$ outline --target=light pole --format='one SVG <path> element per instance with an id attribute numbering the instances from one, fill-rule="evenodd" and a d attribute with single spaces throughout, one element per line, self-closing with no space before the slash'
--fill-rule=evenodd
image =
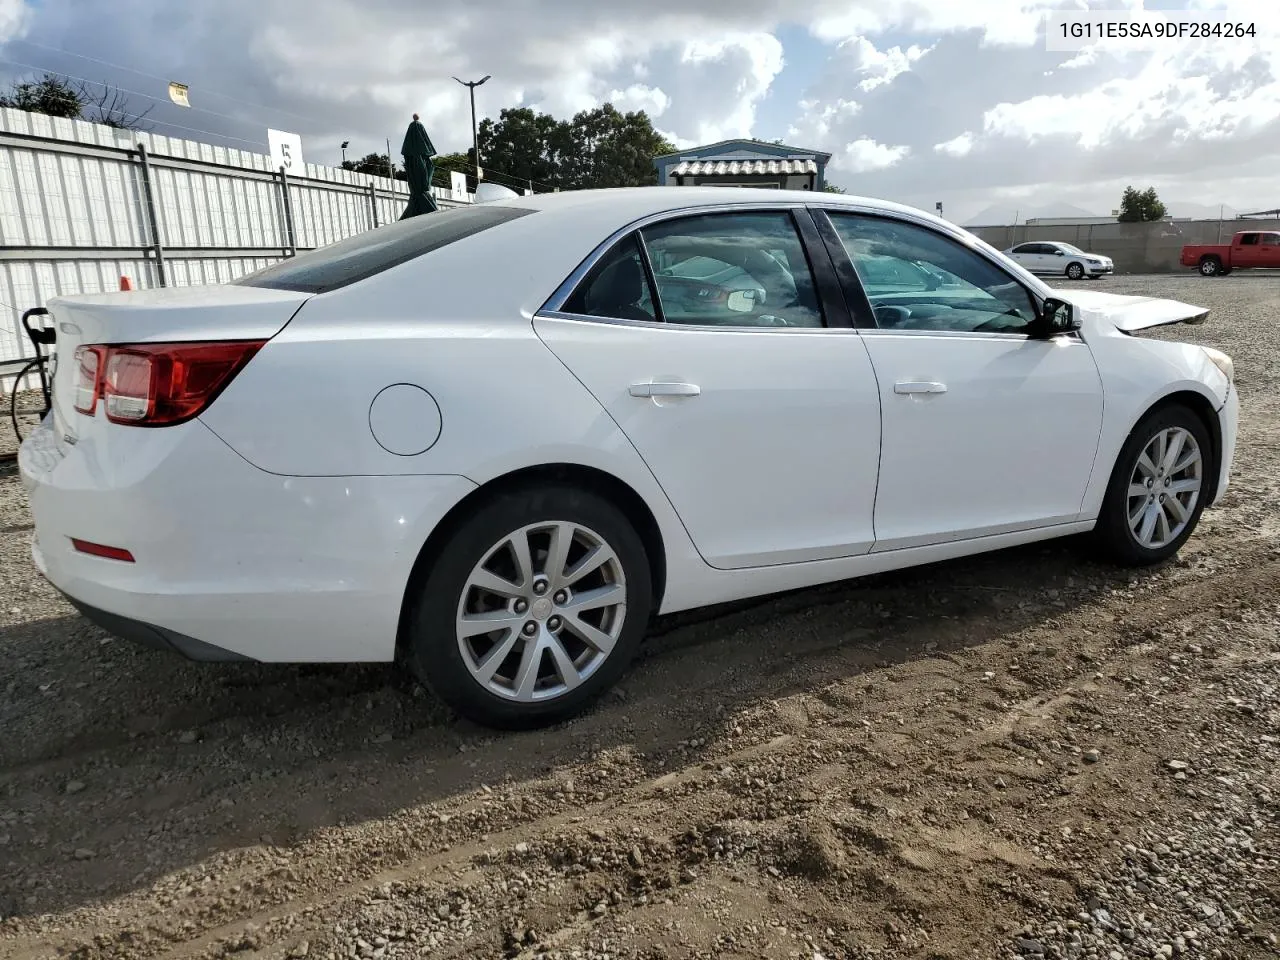
<path id="1" fill-rule="evenodd" d="M 478 143 L 478 129 L 476 121 L 475 94 L 475 88 L 481 85 L 491 78 L 491 75 L 486 75 L 481 80 L 466 82 L 454 76 L 455 81 L 469 88 L 473 134 L 474 161 L 476 168 L 477 179 L 482 178 L 481 159 Z"/>
<path id="2" fill-rule="evenodd" d="M 349 141 L 343 141 L 340 148 L 342 152 L 342 161 L 344 168 L 346 163 L 346 151 L 349 146 Z"/>

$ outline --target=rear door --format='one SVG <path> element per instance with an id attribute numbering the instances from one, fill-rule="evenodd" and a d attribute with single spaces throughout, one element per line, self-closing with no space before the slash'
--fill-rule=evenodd
<path id="1" fill-rule="evenodd" d="M 1013 248 L 1013 259 L 1030 272 L 1038 272 L 1040 265 L 1040 243 L 1024 243 Z"/>
<path id="2" fill-rule="evenodd" d="M 1261 234 L 1257 254 L 1259 262 L 1258 266 L 1269 268 L 1280 268 L 1280 233 L 1269 232 Z"/>
<path id="3" fill-rule="evenodd" d="M 867 554 L 874 542 L 873 513 L 880 444 L 880 399 L 867 350 L 851 322 L 828 255 L 804 207 L 750 205 L 653 219 L 605 246 L 578 285 L 555 296 L 534 319 L 535 331 L 605 408 L 653 471 L 704 559 L 713 567 L 730 569 Z"/>

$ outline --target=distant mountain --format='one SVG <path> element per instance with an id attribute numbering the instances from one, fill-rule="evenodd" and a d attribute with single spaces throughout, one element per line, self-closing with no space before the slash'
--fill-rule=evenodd
<path id="1" fill-rule="evenodd" d="M 1020 207 L 1009 204 L 1001 204 L 993 205 L 966 219 L 964 226 L 1002 225 L 1013 224 L 1016 218 L 1020 224 L 1030 218 L 1053 218 L 1076 217 L 1088 218 L 1106 215 L 1105 213 L 1097 213 L 1066 203 L 1061 203 L 1034 207 Z"/>
<path id="2" fill-rule="evenodd" d="M 1216 205 L 1183 202 L 1175 200 L 1169 200 L 1164 202 L 1170 215 L 1176 218 L 1188 217 L 1194 219 L 1217 219 L 1220 215 L 1220 207 Z M 1221 209 L 1221 215 L 1223 219 L 1234 219 L 1239 212 L 1244 212 L 1230 206 L 1224 205 Z M 1266 205 L 1258 207 L 1250 207 L 1249 211 L 1267 209 Z"/>

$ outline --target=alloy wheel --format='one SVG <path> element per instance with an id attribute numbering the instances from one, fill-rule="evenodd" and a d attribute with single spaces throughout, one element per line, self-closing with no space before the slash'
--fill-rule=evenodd
<path id="1" fill-rule="evenodd" d="M 530 702 L 552 700 L 578 687 L 601 667 L 617 643 L 626 619 L 626 576 L 617 554 L 599 534 L 582 524 L 554 521 L 523 526 L 493 546 L 469 574 L 456 612 L 456 637 L 465 666 L 477 682 L 490 692 L 511 701 Z"/>
<path id="2" fill-rule="evenodd" d="M 1139 456 L 1130 479 L 1127 500 L 1127 517 L 1130 529 L 1137 543 L 1148 549 L 1161 549 L 1181 535 L 1192 518 L 1203 487 L 1204 458 L 1194 434 L 1177 426 L 1160 430 L 1148 442 Z"/>

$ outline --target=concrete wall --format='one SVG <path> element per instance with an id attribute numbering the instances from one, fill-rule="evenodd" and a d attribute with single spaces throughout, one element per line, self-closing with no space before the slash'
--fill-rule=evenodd
<path id="1" fill-rule="evenodd" d="M 1000 250 L 1028 241 L 1055 241 L 1071 243 L 1084 250 L 1113 258 L 1117 273 L 1146 273 L 1179 272 L 1187 269 L 1178 265 L 1182 245 L 1227 243 L 1235 232 L 1245 230 L 1280 230 L 1280 220 L 1210 220 L 1181 220 L 1171 223 L 1082 223 L 1078 224 L 973 226 L 965 228 Z"/>

